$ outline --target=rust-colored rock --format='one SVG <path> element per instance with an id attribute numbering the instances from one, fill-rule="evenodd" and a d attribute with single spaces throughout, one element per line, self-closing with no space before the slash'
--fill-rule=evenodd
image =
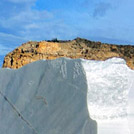
<path id="1" fill-rule="evenodd" d="M 4 59 L 3 68 L 11 68 L 16 69 L 21 67 L 27 64 L 38 60 L 45 59 L 54 59 L 62 57 L 67 57 L 75 59 L 76 58 L 81 58 L 93 60 L 105 60 L 109 58 L 115 57 L 119 57 L 124 59 L 126 60 L 126 64 L 132 69 L 134 69 L 134 46 L 117 45 L 107 44 L 99 42 L 95 42 L 84 39 L 78 38 L 75 39 L 71 41 L 60 41 L 56 40 L 50 41 L 44 41 L 38 42 L 32 41 L 22 44 L 23 45 L 17 48 L 13 51 L 6 55 Z"/>

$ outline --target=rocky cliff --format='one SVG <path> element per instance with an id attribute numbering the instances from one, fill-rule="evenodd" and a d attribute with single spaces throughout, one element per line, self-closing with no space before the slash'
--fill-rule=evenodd
<path id="1" fill-rule="evenodd" d="M 43 59 L 47 59 L 49 60 L 58 58 L 63 57 L 68 57 L 73 59 L 80 58 L 88 59 L 93 60 L 105 60 L 109 58 L 115 57 L 119 57 L 124 59 L 126 60 L 126 64 L 132 69 L 134 69 L 134 46 L 127 45 L 116 45 L 103 43 L 99 42 L 95 42 L 84 39 L 78 38 L 75 39 L 70 41 L 60 41 L 56 39 L 51 41 L 39 41 L 41 42 L 32 41 L 22 44 L 20 47 L 16 48 L 16 49 L 5 56 L 3 64 L 3 68 L 11 68 L 16 69 L 21 67 L 29 63 L 39 60 Z"/>

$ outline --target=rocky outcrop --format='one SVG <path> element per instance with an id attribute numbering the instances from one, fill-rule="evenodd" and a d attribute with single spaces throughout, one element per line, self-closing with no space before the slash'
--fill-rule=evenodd
<path id="1" fill-rule="evenodd" d="M 78 38 L 75 39 L 70 41 L 60 41 L 56 40 L 48 41 L 41 41 L 39 42 L 31 41 L 23 44 L 19 47 L 5 56 L 3 64 L 3 68 L 11 68 L 16 69 L 21 67 L 29 63 L 39 60 L 43 59 L 47 59 L 49 60 L 58 58 L 63 57 L 67 57 L 75 59 L 77 58 L 81 58 L 93 60 L 105 60 L 109 58 L 115 57 L 119 57 L 124 59 L 126 60 L 126 64 L 132 69 L 134 69 L 134 46 L 126 45 L 116 45 L 103 43 L 99 42 L 95 42 L 84 39 Z"/>

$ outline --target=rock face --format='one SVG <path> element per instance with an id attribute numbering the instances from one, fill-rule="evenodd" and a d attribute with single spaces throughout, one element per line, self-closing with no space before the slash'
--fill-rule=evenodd
<path id="1" fill-rule="evenodd" d="M 97 125 L 96 121 L 92 120 L 89 113 L 87 105 L 87 86 L 85 74 L 80 60 L 72 60 L 61 58 L 56 60 L 48 61 L 39 61 L 35 62 L 16 70 L 8 69 L 0 69 L 0 126 L 0 130 L 1 134 L 97 134 Z"/>
<path id="2" fill-rule="evenodd" d="M 116 45 L 108 44 L 99 42 L 95 42 L 84 39 L 78 38 L 75 39 L 71 41 L 60 41 L 56 40 L 48 41 L 44 41 L 38 42 L 32 41 L 22 44 L 23 45 L 17 48 L 13 51 L 6 55 L 4 59 L 3 68 L 11 68 L 16 69 L 21 67 L 29 63 L 39 60 L 43 59 L 47 59 L 49 60 L 58 58 L 63 57 L 68 57 L 73 59 L 80 58 L 88 59 L 93 60 L 105 60 L 109 58 L 115 57 L 119 57 L 125 59 L 128 66 L 132 69 L 134 69 L 134 46 L 130 46 Z"/>

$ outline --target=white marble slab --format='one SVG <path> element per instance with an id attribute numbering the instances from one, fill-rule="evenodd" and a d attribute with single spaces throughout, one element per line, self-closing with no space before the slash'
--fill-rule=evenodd
<path id="1" fill-rule="evenodd" d="M 134 77 L 133 73 L 134 73 L 126 64 L 126 63 L 123 59 L 117 58 L 113 58 L 105 61 L 99 61 L 83 60 L 83 66 L 86 74 L 88 86 L 88 90 L 87 97 L 88 107 L 90 114 L 91 118 L 97 121 L 98 129 L 98 134 L 133 134 L 134 132 L 133 125 L 134 127 L 134 120 L 133 122 L 134 116 L 134 87 L 134 83 L 133 81 Z"/>

